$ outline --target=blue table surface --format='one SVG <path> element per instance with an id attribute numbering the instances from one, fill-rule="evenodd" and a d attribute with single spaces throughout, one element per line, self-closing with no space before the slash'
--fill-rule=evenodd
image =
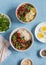
<path id="1" fill-rule="evenodd" d="M 41 58 L 39 54 L 40 49 L 45 48 L 46 48 L 46 44 L 39 42 L 35 37 L 34 33 L 36 25 L 40 23 L 41 22 L 46 22 L 46 0 L 0 0 L 0 13 L 4 13 L 10 16 L 12 24 L 11 25 L 11 29 L 10 27 L 9 31 L 5 32 L 7 33 L 1 34 L 2 35 L 8 40 L 9 40 L 9 36 L 11 32 L 15 29 L 19 27 L 24 27 L 28 29 L 33 33 L 34 37 L 34 42 L 32 48 L 26 52 L 23 52 L 23 53 L 15 51 L 10 45 L 9 49 L 10 49 L 12 53 L 11 54 L 2 64 L 3 65 L 20 65 L 21 60 L 25 58 L 28 58 L 32 60 L 34 65 L 46 65 L 46 58 Z M 31 3 L 36 7 L 37 11 L 37 15 L 36 19 L 32 22 L 28 24 L 23 24 L 18 21 L 15 15 L 15 11 L 17 6 L 22 3 L 24 2 L 30 2 Z"/>

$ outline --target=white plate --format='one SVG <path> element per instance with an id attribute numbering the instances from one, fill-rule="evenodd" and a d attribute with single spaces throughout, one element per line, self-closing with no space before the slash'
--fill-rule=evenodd
<path id="1" fill-rule="evenodd" d="M 38 24 L 35 29 L 35 35 L 38 41 L 39 40 L 41 42 L 46 43 L 46 38 L 43 38 L 39 39 L 37 35 L 39 31 L 39 30 L 42 26 L 46 26 L 46 22 L 41 22 L 43 23 Z"/>

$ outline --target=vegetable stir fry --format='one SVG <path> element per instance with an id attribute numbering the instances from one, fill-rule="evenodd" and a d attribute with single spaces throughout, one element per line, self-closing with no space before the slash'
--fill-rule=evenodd
<path id="1" fill-rule="evenodd" d="M 30 4 L 26 4 L 28 3 L 22 5 L 18 8 L 17 13 L 18 18 L 24 22 L 28 22 L 32 21 L 35 17 L 36 15 L 36 11 L 34 7 L 35 6 L 33 6 Z"/>
<path id="2" fill-rule="evenodd" d="M 11 40 L 14 47 L 20 50 L 25 50 L 26 49 L 31 45 L 32 41 L 31 39 L 27 41 L 25 40 L 24 35 L 22 38 L 20 32 L 15 32 L 12 36 Z"/>

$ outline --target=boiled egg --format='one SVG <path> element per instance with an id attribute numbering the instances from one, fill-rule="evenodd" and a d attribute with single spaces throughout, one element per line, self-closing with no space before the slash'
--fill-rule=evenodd
<path id="1" fill-rule="evenodd" d="M 33 7 L 31 10 L 31 14 L 33 15 L 37 14 L 34 12 L 36 11 Z"/>
<path id="2" fill-rule="evenodd" d="M 40 28 L 42 32 L 46 32 L 46 26 L 43 26 Z"/>
<path id="3" fill-rule="evenodd" d="M 44 36 L 42 32 L 38 32 L 37 36 L 38 36 L 39 39 L 43 38 Z"/>

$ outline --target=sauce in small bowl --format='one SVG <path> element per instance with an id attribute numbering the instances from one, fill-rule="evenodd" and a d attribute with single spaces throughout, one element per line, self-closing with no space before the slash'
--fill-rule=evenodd
<path id="1" fill-rule="evenodd" d="M 40 52 L 40 56 L 42 57 L 46 57 L 46 49 L 42 49 Z"/>

